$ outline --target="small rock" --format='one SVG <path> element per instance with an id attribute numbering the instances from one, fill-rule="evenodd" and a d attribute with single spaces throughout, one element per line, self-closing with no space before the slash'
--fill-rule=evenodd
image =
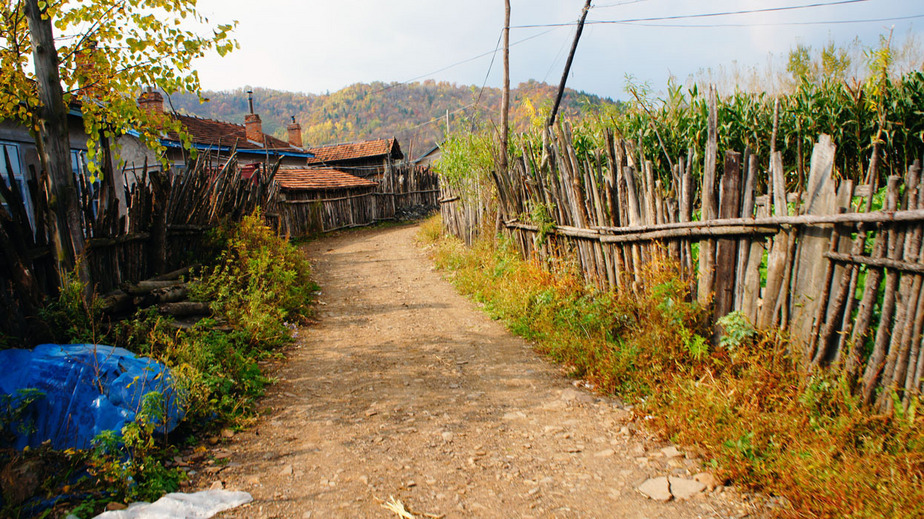
<path id="1" fill-rule="evenodd" d="M 528 495 L 531 496 L 535 495 L 536 494 L 540 491 L 540 487 L 536 486 L 538 487 L 534 487 L 528 491 Z"/>
<path id="2" fill-rule="evenodd" d="M 118 511 L 127 509 L 127 505 L 124 504 L 119 502 L 111 502 L 106 505 L 106 510 L 109 511 Z"/>
<path id="3" fill-rule="evenodd" d="M 208 443 L 212 445 L 216 445 L 218 443 L 219 439 L 218 437 L 212 437 L 208 438 Z"/>
<path id="4" fill-rule="evenodd" d="M 221 430 L 221 437 L 229 439 L 234 437 L 235 434 L 233 430 L 226 428 Z"/>
<path id="5" fill-rule="evenodd" d="M 703 484 L 704 484 L 709 491 L 715 490 L 719 484 L 718 480 L 712 473 L 706 472 L 701 472 L 694 475 L 694 480 Z"/>
<path id="6" fill-rule="evenodd" d="M 209 490 L 222 490 L 224 489 L 224 485 L 222 481 L 218 480 L 215 480 L 210 486 Z"/>
<path id="7" fill-rule="evenodd" d="M 667 458 L 672 458 L 681 457 L 682 453 L 674 446 L 670 446 L 661 449 L 662 455 Z"/>
<path id="8" fill-rule="evenodd" d="M 511 420 L 522 419 L 526 418 L 526 414 L 521 411 L 514 412 L 509 412 L 504 414 L 503 417 L 504 420 Z"/>
<path id="9" fill-rule="evenodd" d="M 615 451 L 612 449 L 606 449 L 595 453 L 593 457 L 602 458 L 609 457 L 614 455 Z"/>
<path id="10" fill-rule="evenodd" d="M 406 487 L 409 488 L 411 488 L 417 486 L 417 484 L 414 480 L 410 480 L 406 483 Z"/>
<path id="11" fill-rule="evenodd" d="M 378 414 L 378 411 L 371 409 L 370 409 L 365 412 L 365 416 L 370 417 Z"/>
<path id="12" fill-rule="evenodd" d="M 445 431 L 441 433 L 442 439 L 446 442 L 450 442 L 453 440 L 454 436 L 455 435 L 451 432 L 449 431 Z"/>
<path id="13" fill-rule="evenodd" d="M 294 470 L 292 465 L 285 465 L 280 471 L 280 475 L 283 476 L 289 476 L 293 475 Z"/>
<path id="14" fill-rule="evenodd" d="M 667 477 L 649 478 L 637 488 L 639 492 L 649 498 L 657 501 L 666 502 L 672 498 Z"/>
<path id="15" fill-rule="evenodd" d="M 703 483 L 693 480 L 682 478 L 671 477 L 669 481 L 670 483 L 670 491 L 674 498 L 681 501 L 688 499 L 704 491 L 706 487 Z"/>

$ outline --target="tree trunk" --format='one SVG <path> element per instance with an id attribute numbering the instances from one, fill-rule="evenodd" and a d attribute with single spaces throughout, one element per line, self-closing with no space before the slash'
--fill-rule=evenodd
<path id="1" fill-rule="evenodd" d="M 42 165 L 47 173 L 50 184 L 49 210 L 54 213 L 54 228 L 52 232 L 57 254 L 59 275 L 76 270 L 78 278 L 85 286 L 85 295 L 92 293 L 92 284 L 86 263 L 81 261 L 85 248 L 85 241 L 74 175 L 71 167 L 67 117 L 68 111 L 63 99 L 63 92 L 58 68 L 59 64 L 52 31 L 52 22 L 43 9 L 39 8 L 37 0 L 25 0 L 25 10 L 32 38 L 33 56 L 39 96 L 41 106 L 38 111 L 40 126 L 37 138 L 42 141 L 39 146 Z"/>

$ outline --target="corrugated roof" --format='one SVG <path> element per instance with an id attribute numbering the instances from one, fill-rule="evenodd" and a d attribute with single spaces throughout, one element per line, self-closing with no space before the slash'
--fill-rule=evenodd
<path id="1" fill-rule="evenodd" d="M 402 159 L 403 155 L 395 138 L 390 138 L 350 143 L 330 145 L 311 148 L 307 151 L 315 155 L 315 159 L 309 159 L 309 164 L 324 163 L 334 163 L 340 161 L 391 155 L 396 159 Z"/>
<path id="2" fill-rule="evenodd" d="M 194 143 L 215 146 L 235 146 L 239 149 L 246 150 L 265 150 L 263 149 L 303 152 L 304 150 L 292 146 L 288 143 L 264 133 L 264 145 L 262 146 L 247 139 L 245 126 L 231 123 L 184 115 L 174 116 L 182 123 L 190 134 Z M 180 136 L 172 132 L 167 135 L 168 140 L 180 141 Z"/>
<path id="3" fill-rule="evenodd" d="M 345 189 L 367 187 L 374 187 L 378 185 L 375 181 L 360 178 L 345 172 L 330 168 L 309 168 L 307 169 L 280 169 L 276 172 L 275 179 L 281 189 L 290 190 L 318 190 Z"/>

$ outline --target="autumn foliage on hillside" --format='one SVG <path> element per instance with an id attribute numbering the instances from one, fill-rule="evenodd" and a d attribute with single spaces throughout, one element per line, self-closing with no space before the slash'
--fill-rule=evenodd
<path id="1" fill-rule="evenodd" d="M 484 124 L 496 125 L 500 115 L 501 90 L 496 88 L 481 88 L 429 80 L 409 84 L 376 82 L 369 84 L 357 83 L 336 92 L 321 94 L 307 94 L 259 88 L 254 88 L 255 110 L 261 115 L 264 132 L 285 139 L 285 128 L 293 115 L 302 128 L 305 145 L 310 146 L 394 136 L 398 138 L 404 151 L 411 157 L 416 157 L 443 139 L 447 131 L 447 110 L 450 129 L 456 130 Z M 246 90 L 242 88 L 230 91 L 202 93 L 209 101 L 201 105 L 194 96 L 173 96 L 172 106 L 178 111 L 209 118 L 241 123 L 248 110 Z M 556 90 L 555 86 L 530 80 L 512 91 L 511 123 L 517 131 L 527 130 L 536 121 L 541 121 L 549 113 Z M 563 113 L 573 115 L 613 104 L 611 100 L 567 89 L 562 108 Z"/>

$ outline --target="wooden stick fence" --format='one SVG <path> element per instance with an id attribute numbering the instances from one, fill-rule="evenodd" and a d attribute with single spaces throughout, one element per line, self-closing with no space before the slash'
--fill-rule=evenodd
<path id="1" fill-rule="evenodd" d="M 905 401 L 921 392 L 924 373 L 924 193 L 918 161 L 903 177 L 889 177 L 883 209 L 869 212 L 876 187 L 855 185 L 849 181 L 838 182 L 834 170 L 835 145 L 827 135 L 821 135 L 814 148 L 804 191 L 787 194 L 781 152 L 773 151 L 770 163 L 760 166 L 751 150 L 728 151 L 718 163 L 715 99 L 712 94 L 706 147 L 701 156 L 693 149 L 675 160 L 671 172 L 656 172 L 631 142 L 606 133 L 604 149 L 579 154 L 573 145 L 570 128 L 564 124 L 544 136 L 547 144 L 538 151 L 525 146 L 506 176 L 496 178 L 499 211 L 524 258 L 576 260 L 587 282 L 603 290 L 638 290 L 647 263 L 669 261 L 678 266 L 680 275 L 695 277 L 694 295 L 711 308 L 714 320 L 738 310 L 760 328 L 781 327 L 795 340 L 807 365 L 835 365 L 858 375 L 861 398 L 881 410 L 889 410 L 895 392 Z M 470 243 L 492 213 L 483 204 L 490 197 L 482 191 L 442 186 L 442 213 L 446 230 Z M 693 219 L 695 184 L 699 185 L 700 220 Z M 760 175 L 766 179 L 767 193 L 756 192 Z"/>
<path id="2" fill-rule="evenodd" d="M 104 293 L 126 282 L 135 282 L 180 266 L 198 261 L 197 254 L 204 249 L 206 233 L 225 219 L 236 220 L 262 206 L 266 212 L 272 212 L 276 186 L 272 181 L 276 166 L 267 163 L 263 174 L 244 180 L 234 156 L 220 167 L 213 167 L 209 154 L 203 154 L 182 173 L 161 170 L 159 165 L 144 166 L 134 178 L 125 179 L 125 171 L 104 170 L 101 183 L 91 184 L 83 173 L 78 177 L 86 250 L 85 258 L 96 293 Z M 24 338 L 42 335 L 29 328 L 39 321 L 35 318 L 45 298 L 55 296 L 63 279 L 57 271 L 47 225 L 44 219 L 46 197 L 40 195 L 41 181 L 32 185 L 32 207 L 36 208 L 33 228 L 30 223 L 24 202 L 0 180 L 0 193 L 10 210 L 0 207 L 0 265 L 7 268 L 0 269 L 0 299 L 7 311 L 0 319 L 0 336 Z"/>
<path id="3" fill-rule="evenodd" d="M 436 208 L 440 192 L 438 176 L 427 168 L 404 163 L 387 169 L 380 184 L 373 188 L 339 188 L 320 190 L 292 191 L 286 192 L 284 197 L 277 197 L 279 209 L 279 233 L 295 236 L 366 226 L 382 221 L 388 221 L 416 212 L 425 212 Z"/>

